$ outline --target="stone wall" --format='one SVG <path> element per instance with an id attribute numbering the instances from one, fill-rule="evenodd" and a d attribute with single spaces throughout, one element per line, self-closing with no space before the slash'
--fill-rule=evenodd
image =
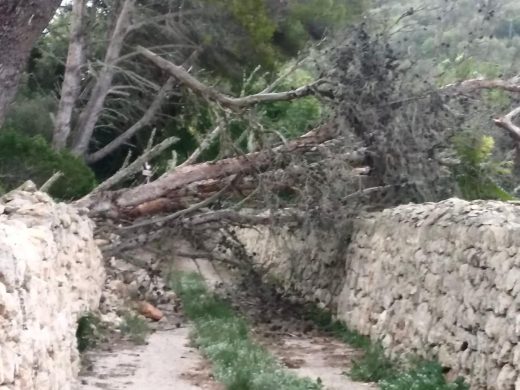
<path id="1" fill-rule="evenodd" d="M 32 191 L 17 191 L 0 198 L 0 390 L 65 390 L 70 389 L 80 366 L 75 335 L 78 317 L 85 312 L 96 308 L 99 303 L 104 276 L 101 254 L 94 242 L 92 223 L 73 208 L 64 204 L 56 204 L 45 194 Z"/>
<path id="2" fill-rule="evenodd" d="M 321 242 L 319 252 L 311 257 L 305 233 L 282 231 L 270 233 L 263 231 L 241 231 L 240 235 L 251 252 L 255 252 L 257 261 L 271 264 L 277 279 L 288 288 L 298 291 L 308 299 L 317 300 L 333 309 L 339 318 L 358 331 L 382 342 L 391 354 L 413 354 L 438 358 L 442 365 L 451 369 L 450 375 L 464 375 L 475 389 L 520 389 L 520 205 L 495 202 L 468 202 L 453 199 L 436 204 L 408 205 L 369 215 L 357 221 L 349 247 L 341 253 L 342 263 L 333 262 L 335 270 L 323 271 L 331 256 L 338 257 L 336 240 L 333 236 L 327 251 Z M 339 292 L 336 283 L 329 284 L 330 275 L 341 275 Z M 299 251 L 300 255 L 296 263 L 289 262 Z"/>

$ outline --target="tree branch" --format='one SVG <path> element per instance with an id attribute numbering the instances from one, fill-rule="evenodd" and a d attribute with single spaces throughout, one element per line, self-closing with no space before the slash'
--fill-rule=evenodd
<path id="1" fill-rule="evenodd" d="M 454 90 L 458 93 L 468 93 L 473 92 L 478 90 L 489 89 L 499 89 L 507 91 L 516 93 L 520 92 L 520 78 L 518 76 L 507 80 L 497 79 L 484 79 L 480 78 L 474 79 L 470 79 L 455 83 L 444 86 L 440 91 L 447 91 Z"/>
<path id="2" fill-rule="evenodd" d="M 288 212 L 282 212 L 274 215 L 270 214 L 259 215 L 245 214 L 228 209 L 224 210 L 213 211 L 187 218 L 182 222 L 189 226 L 194 226 L 213 223 L 220 223 L 225 222 L 241 226 L 264 225 L 269 225 L 275 222 L 282 223 L 294 223 L 302 221 L 304 216 L 295 209 L 292 213 Z"/>
<path id="3" fill-rule="evenodd" d="M 179 169 L 184 167 L 195 163 L 199 157 L 213 142 L 217 138 L 221 131 L 222 131 L 223 127 L 219 125 L 212 130 L 203 140 L 200 144 L 190 156 L 181 164 L 174 169 Z"/>
<path id="4" fill-rule="evenodd" d="M 57 171 L 59 172 L 56 172 L 40 187 L 39 191 L 44 192 L 49 192 L 49 191 L 51 188 L 56 182 L 58 180 L 62 177 L 63 177 L 63 173 L 61 171 Z"/>
<path id="5" fill-rule="evenodd" d="M 111 177 L 102 183 L 97 187 L 84 199 L 88 198 L 97 193 L 108 190 L 127 178 L 137 173 L 141 170 L 144 163 L 152 159 L 178 141 L 177 137 L 171 137 L 166 139 L 140 156 L 130 164 L 117 172 Z"/>
<path id="6" fill-rule="evenodd" d="M 146 126 L 150 124 L 161 107 L 168 94 L 172 90 L 174 83 L 174 79 L 170 77 L 157 94 L 151 104 L 141 118 L 129 128 L 109 143 L 97 151 L 87 156 L 85 160 L 89 163 L 94 163 L 104 158 L 115 150 L 136 134 L 139 131 Z"/>
<path id="7" fill-rule="evenodd" d="M 238 109 L 250 107 L 260 103 L 282 101 L 287 101 L 311 95 L 315 93 L 315 88 L 324 81 L 319 80 L 311 84 L 289 91 L 274 93 L 263 93 L 236 98 L 224 94 L 204 84 L 187 72 L 185 69 L 166 60 L 149 50 L 143 47 L 138 47 L 137 51 L 148 59 L 160 68 L 169 73 L 184 84 L 188 88 L 198 94 L 221 104 L 222 106 L 233 109 Z"/>
<path id="8" fill-rule="evenodd" d="M 513 122 L 515 118 L 520 114 L 520 108 L 519 106 L 506 115 L 500 118 L 494 119 L 494 124 L 508 131 L 511 136 L 516 142 L 520 142 L 520 126 L 518 126 Z"/>

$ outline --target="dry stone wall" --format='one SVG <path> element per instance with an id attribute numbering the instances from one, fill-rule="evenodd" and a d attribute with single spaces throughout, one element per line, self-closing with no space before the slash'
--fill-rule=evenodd
<path id="1" fill-rule="evenodd" d="M 353 328 L 375 340 L 381 340 L 391 354 L 413 354 L 436 358 L 455 375 L 464 375 L 471 384 L 472 389 L 495 389 L 499 390 L 520 389 L 520 205 L 497 202 L 466 202 L 455 198 L 440 203 L 403 206 L 368 215 L 358 220 L 348 246 L 341 254 L 341 263 L 334 262 L 335 270 L 322 272 L 332 253 L 337 258 L 335 251 L 323 251 L 323 242 L 318 253 L 310 257 L 305 235 L 300 232 L 279 231 L 275 232 L 244 230 L 239 233 L 250 252 L 255 252 L 257 261 L 271 264 L 273 272 L 286 288 L 294 288 L 308 299 L 317 300 L 335 310 L 338 317 Z M 339 290 L 328 282 L 331 275 L 342 275 Z M 295 250 L 300 253 L 299 262 L 288 265 L 287 259 L 295 256 Z M 338 248 L 334 236 L 328 247 Z"/>
<path id="2" fill-rule="evenodd" d="M 79 354 L 77 350 L 75 333 L 79 316 L 84 312 L 98 308 L 104 277 L 102 258 L 93 238 L 93 226 L 90 220 L 74 208 L 64 204 L 56 204 L 47 195 L 33 191 L 17 191 L 0 198 L 0 390 L 69 390 L 79 369 Z"/>

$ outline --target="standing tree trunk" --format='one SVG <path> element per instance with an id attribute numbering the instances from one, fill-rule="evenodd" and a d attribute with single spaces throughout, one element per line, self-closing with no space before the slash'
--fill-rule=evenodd
<path id="1" fill-rule="evenodd" d="M 84 110 L 81 114 L 78 121 L 76 139 L 72 148 L 73 153 L 83 158 L 87 154 L 90 141 L 94 132 L 96 124 L 102 112 L 105 100 L 111 89 L 117 61 L 123 48 L 125 38 L 131 29 L 131 19 L 136 0 L 125 0 L 120 11 L 114 30 L 110 39 L 103 66 L 99 74 L 90 96 L 89 100 Z"/>
<path id="2" fill-rule="evenodd" d="M 15 97 L 20 79 L 25 67 L 33 45 L 49 22 L 62 0 L 0 0 L 0 125 L 2 125 L 9 105 Z"/>
<path id="3" fill-rule="evenodd" d="M 81 69 L 85 62 L 85 53 L 84 48 L 85 44 L 84 29 L 84 15 L 86 11 L 86 0 L 74 0 L 73 4 L 70 33 L 70 40 L 65 72 L 62 85 L 60 102 L 56 117 L 56 121 L 53 139 L 53 146 L 57 151 L 66 148 L 68 139 L 71 132 L 71 125 L 72 115 L 81 87 Z"/>

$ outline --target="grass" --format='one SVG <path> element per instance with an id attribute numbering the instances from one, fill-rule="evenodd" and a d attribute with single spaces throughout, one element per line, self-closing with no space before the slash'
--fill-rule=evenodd
<path id="1" fill-rule="evenodd" d="M 334 320 L 328 312 L 313 306 L 307 310 L 306 315 L 308 319 L 313 321 L 319 328 L 330 333 L 338 339 L 352 346 L 363 350 L 363 357 L 354 363 L 351 369 L 347 374 L 352 380 L 378 383 L 381 390 L 469 390 L 469 386 L 460 377 L 449 384 L 443 374 L 443 369 L 438 362 L 419 359 L 412 360 L 406 369 L 396 360 L 390 359 L 385 353 L 383 346 L 379 343 L 373 343 L 366 337 L 349 329 L 345 324 Z"/>
<path id="2" fill-rule="evenodd" d="M 185 314 L 194 324 L 193 340 L 197 347 L 201 349 L 208 359 L 212 362 L 216 379 L 225 385 L 228 390 L 317 390 L 322 389 L 322 385 L 305 378 L 299 378 L 289 373 L 262 347 L 254 343 L 250 336 L 247 321 L 232 310 L 229 304 L 208 291 L 203 280 L 197 274 L 181 274 L 172 278 L 172 286 L 182 300 Z"/>
<path id="3" fill-rule="evenodd" d="M 120 331 L 131 341 L 137 344 L 144 344 L 149 333 L 150 333 L 150 329 L 146 320 L 134 313 L 126 312 L 122 318 L 122 322 L 119 327 Z"/>

